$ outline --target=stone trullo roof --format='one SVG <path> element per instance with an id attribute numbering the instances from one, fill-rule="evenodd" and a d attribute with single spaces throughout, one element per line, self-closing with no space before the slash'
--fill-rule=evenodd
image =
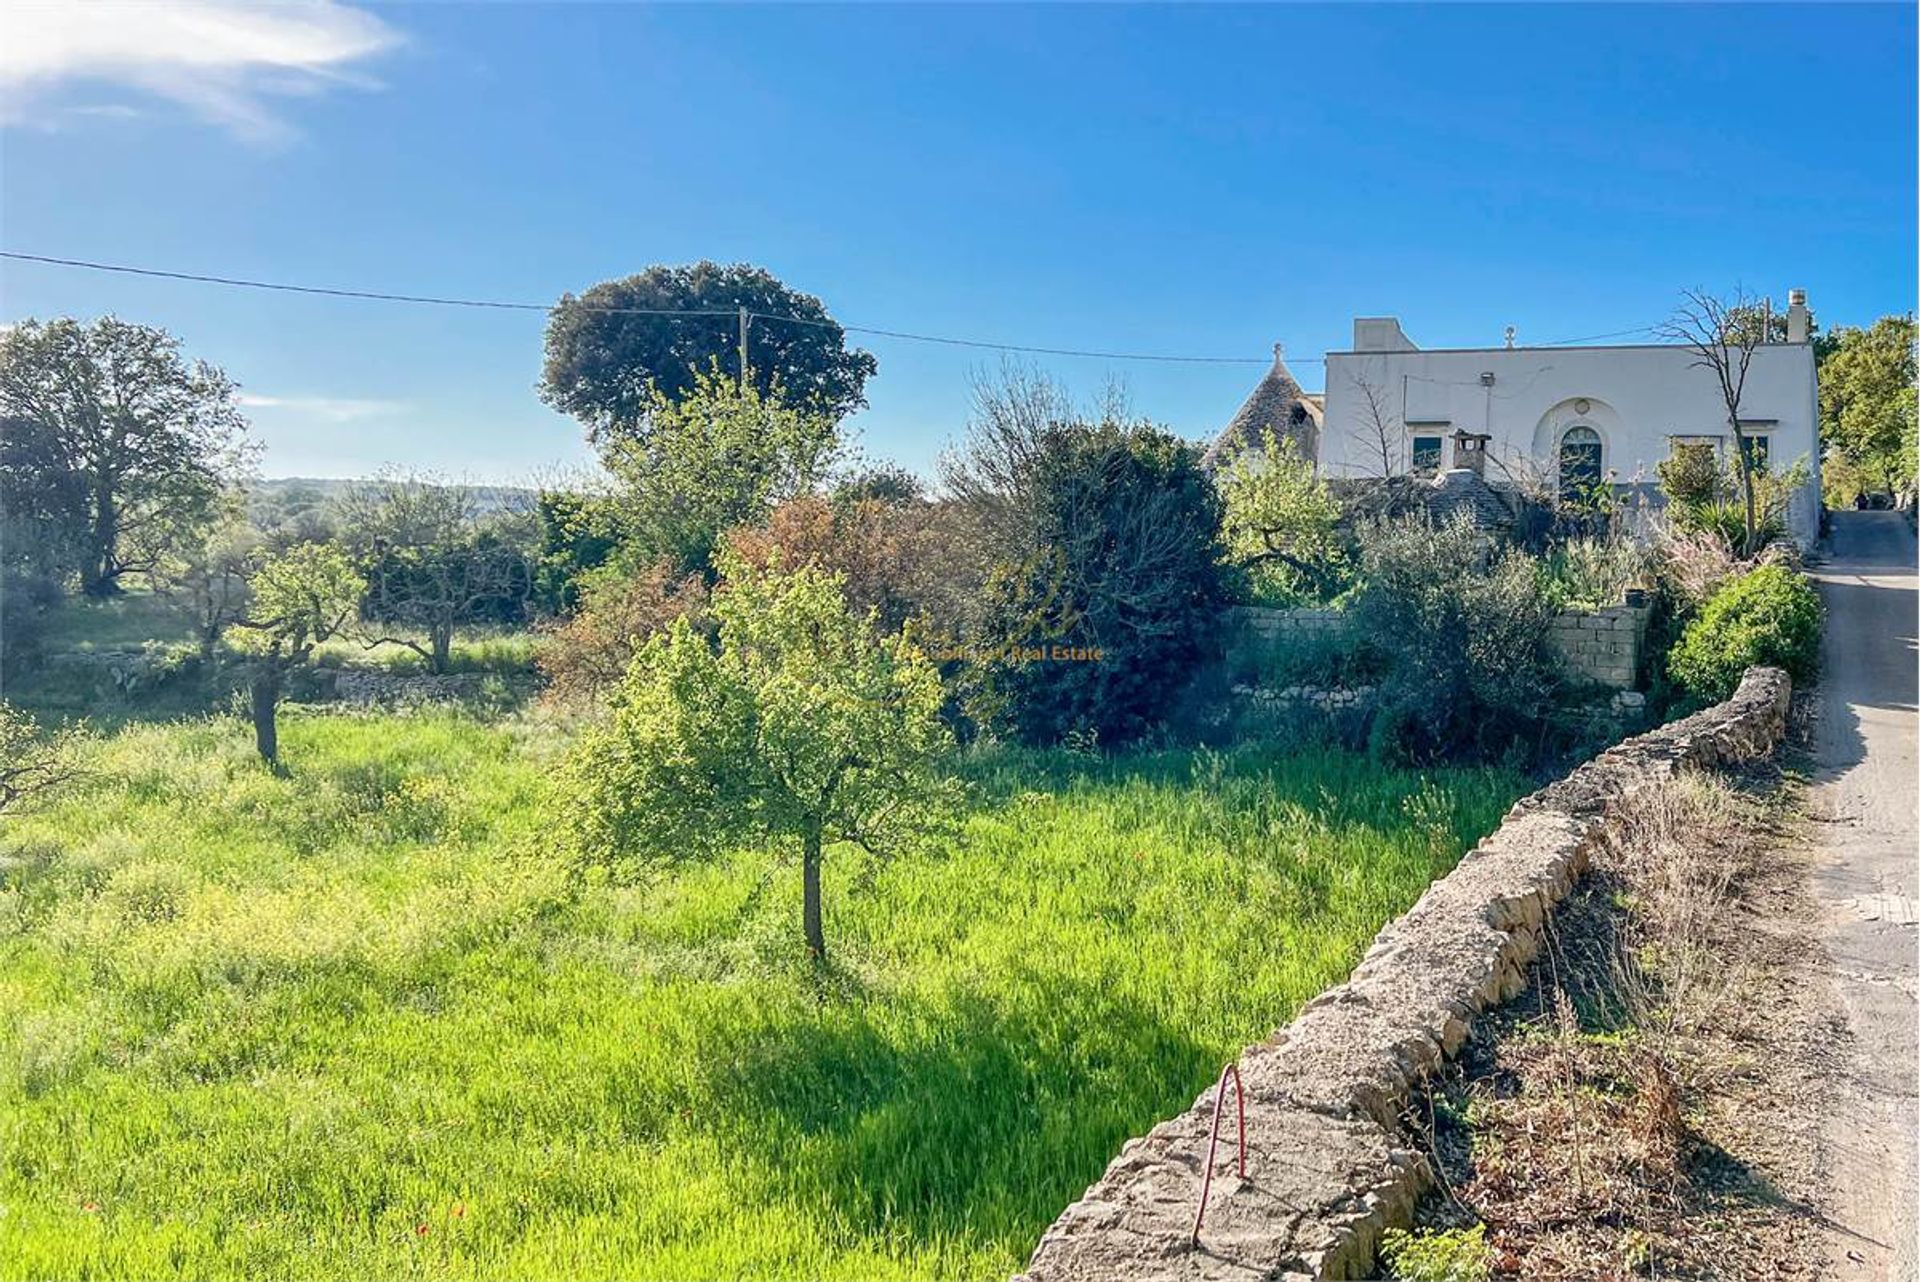
<path id="1" fill-rule="evenodd" d="M 1323 401 L 1304 392 L 1284 362 L 1281 345 L 1275 344 L 1274 363 L 1225 428 L 1214 438 L 1202 457 L 1206 467 L 1224 466 L 1243 446 L 1260 446 L 1263 432 L 1270 429 L 1282 440 L 1291 440 L 1303 459 L 1317 461 Z"/>
<path id="2" fill-rule="evenodd" d="M 1515 523 L 1514 513 L 1482 476 L 1468 468 L 1458 467 L 1441 472 L 1431 483 L 1431 488 L 1425 497 L 1425 508 L 1436 521 L 1452 520 L 1456 513 L 1464 513 L 1477 529 L 1488 532 L 1509 530 Z"/>

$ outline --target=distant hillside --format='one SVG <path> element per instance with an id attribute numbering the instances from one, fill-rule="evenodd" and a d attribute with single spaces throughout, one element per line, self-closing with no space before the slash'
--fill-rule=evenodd
<path id="1" fill-rule="evenodd" d="M 372 478 L 322 478 L 288 477 L 259 479 L 251 483 L 249 490 L 255 503 L 296 510 L 319 506 L 350 491 L 355 486 L 368 483 Z M 482 514 L 499 511 L 517 504 L 523 505 L 537 496 L 538 491 L 527 487 L 488 485 L 459 485 L 451 487 L 472 495 Z"/>

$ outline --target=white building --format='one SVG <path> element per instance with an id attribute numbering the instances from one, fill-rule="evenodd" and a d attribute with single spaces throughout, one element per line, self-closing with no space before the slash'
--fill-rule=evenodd
<path id="1" fill-rule="evenodd" d="M 1327 353 L 1324 403 L 1313 424 L 1320 472 L 1331 478 L 1437 474 L 1447 468 L 1469 466 L 1493 485 L 1525 480 L 1551 488 L 1610 483 L 1622 494 L 1661 504 L 1655 469 L 1681 443 L 1706 443 L 1726 452 L 1732 448 L 1723 396 L 1715 375 L 1684 347 L 1651 345 L 1420 350 L 1408 339 L 1395 318 L 1361 318 L 1354 322 L 1353 351 Z M 1741 431 L 1776 472 L 1803 460 L 1812 480 L 1794 494 L 1787 521 L 1793 538 L 1807 544 L 1817 536 L 1820 501 L 1817 391 L 1808 313 L 1802 292 L 1795 290 L 1787 315 L 1787 339 L 1754 349 L 1741 400 Z"/>

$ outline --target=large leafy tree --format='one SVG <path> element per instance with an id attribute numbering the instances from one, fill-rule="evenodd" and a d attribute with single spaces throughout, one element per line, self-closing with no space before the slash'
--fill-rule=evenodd
<path id="1" fill-rule="evenodd" d="M 252 718 L 258 755 L 271 766 L 278 768 L 277 711 L 288 673 L 309 661 L 315 648 L 341 631 L 353 617 L 368 585 L 343 552 L 333 544 L 302 543 L 261 561 L 249 582 L 251 602 L 244 615 L 232 623 L 240 647 L 251 655 L 250 694 Z"/>
<path id="2" fill-rule="evenodd" d="M 542 396 L 551 406 L 582 421 L 595 444 L 627 435 L 644 439 L 660 398 L 675 402 L 697 391 L 701 376 L 714 369 L 740 383 L 740 309 L 748 312 L 748 384 L 764 397 L 774 395 L 836 420 L 865 405 L 864 384 L 878 368 L 871 353 L 847 346 L 845 334 L 817 298 L 790 289 L 765 269 L 745 264 L 724 266 L 705 261 L 686 266 L 654 266 L 636 275 L 595 285 L 580 295 L 563 295 L 549 319 Z"/>
<path id="3" fill-rule="evenodd" d="M 161 329 L 124 322 L 110 316 L 87 325 L 68 318 L 24 321 L 0 336 L 0 414 L 32 422 L 48 447 L 47 484 L 72 491 L 79 508 L 68 522 L 80 532 L 78 561 L 83 589 L 92 596 L 115 593 L 124 574 L 153 570 L 178 538 L 212 521 L 224 479 L 244 461 L 240 445 L 246 424 L 235 402 L 236 385 L 217 367 L 182 357 L 178 340 Z"/>
<path id="4" fill-rule="evenodd" d="M 805 945 L 818 962 L 826 957 L 820 874 L 824 852 L 830 843 L 853 842 L 879 853 L 946 822 L 957 799 L 957 784 L 940 769 L 953 739 L 939 715 L 943 689 L 934 666 L 902 635 L 878 636 L 848 609 L 837 578 L 808 567 L 789 573 L 759 570 L 730 558 L 710 610 L 718 641 L 712 642 L 683 617 L 642 649 L 612 700 L 611 717 L 584 740 L 570 765 L 573 829 L 584 857 L 616 863 L 710 857 L 751 839 L 783 839 L 800 847 Z"/>
<path id="5" fill-rule="evenodd" d="M 645 434 L 611 439 L 602 451 L 605 464 L 617 481 L 622 526 L 639 561 L 664 559 L 679 571 L 706 570 L 722 535 L 735 526 L 761 524 L 777 503 L 815 490 L 840 449 L 840 436 L 833 418 L 784 402 L 777 386 L 771 394 L 739 384 L 715 369 L 698 374 L 680 398 L 654 393 Z"/>
<path id="6" fill-rule="evenodd" d="M 1894 492 L 1914 484 L 1916 467 L 1915 319 L 1909 316 L 1884 316 L 1868 328 L 1840 327 L 1829 336 L 1830 348 L 1819 370 L 1822 440 L 1874 483 Z"/>

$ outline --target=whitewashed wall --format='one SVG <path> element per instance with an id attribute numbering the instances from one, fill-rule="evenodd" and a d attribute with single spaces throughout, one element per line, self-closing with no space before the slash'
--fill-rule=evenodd
<path id="1" fill-rule="evenodd" d="M 1362 383 L 1374 388 L 1388 420 L 1397 473 L 1409 470 L 1413 435 L 1448 436 L 1457 429 L 1490 434 L 1488 480 L 1499 481 L 1503 468 L 1527 468 L 1544 477 L 1556 476 L 1559 439 L 1572 426 L 1589 426 L 1602 438 L 1602 467 L 1618 483 L 1651 482 L 1674 437 L 1725 437 L 1725 410 L 1716 378 L 1683 348 L 1646 346 L 1329 352 L 1320 460 L 1322 472 L 1332 477 L 1378 475 L 1380 451 Z M 1796 499 L 1790 518 L 1795 538 L 1809 543 L 1818 531 L 1817 397 L 1812 348 L 1806 343 L 1777 343 L 1755 349 L 1742 401 L 1742 421 L 1774 420 L 1746 429 L 1770 436 L 1769 457 L 1776 470 L 1804 459 L 1815 479 Z M 1452 464 L 1452 442 L 1446 441 L 1444 466 Z"/>

